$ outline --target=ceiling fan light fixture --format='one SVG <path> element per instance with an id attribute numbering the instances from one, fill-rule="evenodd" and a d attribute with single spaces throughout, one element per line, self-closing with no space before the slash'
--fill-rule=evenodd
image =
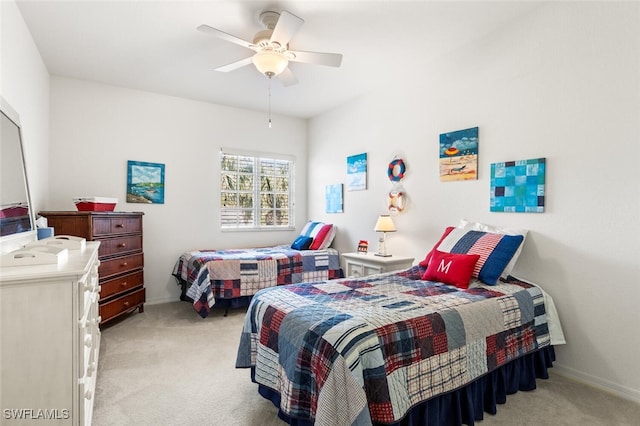
<path id="1" fill-rule="evenodd" d="M 262 51 L 255 54 L 252 59 L 253 63 L 261 73 L 270 77 L 277 76 L 285 70 L 289 61 L 286 56 L 280 53 L 272 51 Z"/>

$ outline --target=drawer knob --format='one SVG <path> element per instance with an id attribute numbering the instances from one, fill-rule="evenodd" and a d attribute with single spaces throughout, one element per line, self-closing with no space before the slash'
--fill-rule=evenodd
<path id="1" fill-rule="evenodd" d="M 126 262 L 124 262 L 120 265 L 123 267 L 129 266 L 128 265 L 128 263 Z"/>
<path id="2" fill-rule="evenodd" d="M 127 282 L 125 281 L 124 280 L 121 284 L 121 287 L 125 287 L 127 286 Z"/>
<path id="3" fill-rule="evenodd" d="M 130 304 L 130 303 L 129 301 L 125 301 L 123 304 L 125 308 L 128 308 Z"/>
<path id="4" fill-rule="evenodd" d="M 124 248 L 126 247 L 126 243 L 121 243 L 117 246 L 120 248 Z"/>
<path id="5" fill-rule="evenodd" d="M 124 225 L 122 224 L 116 224 L 115 227 L 118 228 L 124 228 Z"/>

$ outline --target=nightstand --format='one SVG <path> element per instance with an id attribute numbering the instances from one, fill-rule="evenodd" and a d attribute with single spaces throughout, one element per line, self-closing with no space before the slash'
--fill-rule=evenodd
<path id="1" fill-rule="evenodd" d="M 385 257 L 377 256 L 372 253 L 360 254 L 362 253 L 343 253 L 342 256 L 345 269 L 346 277 L 364 277 L 370 275 L 399 270 L 411 268 L 414 258 L 395 256 Z"/>

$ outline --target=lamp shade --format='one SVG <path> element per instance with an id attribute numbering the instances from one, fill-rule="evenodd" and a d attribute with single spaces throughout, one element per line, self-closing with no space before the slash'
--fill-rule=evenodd
<path id="1" fill-rule="evenodd" d="M 374 231 L 379 232 L 395 232 L 396 230 L 395 226 L 392 219 L 390 215 L 380 215 L 375 225 Z"/>
<path id="2" fill-rule="evenodd" d="M 257 69 L 262 73 L 270 77 L 276 76 L 283 72 L 288 64 L 288 59 L 282 54 L 272 51 L 267 50 L 256 53 L 253 57 L 252 60 Z"/>

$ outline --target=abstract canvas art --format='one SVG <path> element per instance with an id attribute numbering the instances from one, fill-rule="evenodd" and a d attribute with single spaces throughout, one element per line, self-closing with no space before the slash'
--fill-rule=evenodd
<path id="1" fill-rule="evenodd" d="M 544 212 L 545 200 L 545 182 L 546 162 L 545 158 L 532 159 L 504 162 L 491 164 L 490 195 L 490 211 L 495 212 Z"/>
<path id="2" fill-rule="evenodd" d="M 326 213 L 343 213 L 343 184 L 336 184 L 334 185 L 327 185 L 325 188 L 325 193 Z"/>

